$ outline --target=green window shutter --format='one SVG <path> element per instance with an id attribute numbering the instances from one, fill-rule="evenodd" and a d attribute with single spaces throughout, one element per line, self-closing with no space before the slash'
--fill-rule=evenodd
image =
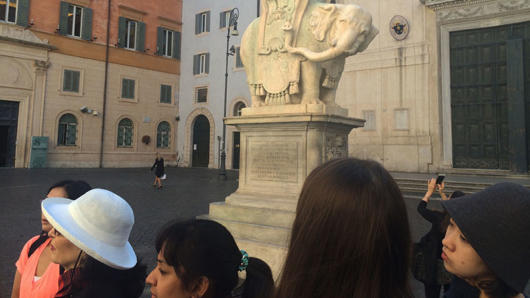
<path id="1" fill-rule="evenodd" d="M 136 42 L 136 50 L 142 52 L 144 51 L 145 47 L 145 34 L 146 24 L 142 22 L 137 22 Z"/>
<path id="2" fill-rule="evenodd" d="M 164 35 L 163 34 L 163 28 L 161 27 L 157 27 L 157 45 L 156 54 L 158 55 L 162 55 L 163 53 L 163 47 L 162 49 Z"/>
<path id="3" fill-rule="evenodd" d="M 60 122 L 58 129 L 58 134 L 57 145 L 64 145 L 65 143 L 65 135 L 66 125 L 61 123 Z"/>
<path id="4" fill-rule="evenodd" d="M 79 92 L 79 88 L 80 72 L 78 71 L 71 71 L 72 85 L 71 91 L 75 92 Z"/>
<path id="5" fill-rule="evenodd" d="M 123 146 L 123 127 L 119 126 L 118 128 L 117 145 L 118 146 Z"/>
<path id="6" fill-rule="evenodd" d="M 92 40 L 92 18 L 93 14 L 92 9 L 88 8 L 83 8 L 82 27 L 81 38 L 85 40 Z"/>
<path id="7" fill-rule="evenodd" d="M 224 28 L 225 26 L 226 21 L 225 16 L 225 12 L 220 12 L 220 25 L 219 25 L 220 27 L 218 28 Z"/>
<path id="8" fill-rule="evenodd" d="M 60 4 L 60 10 L 59 29 L 59 33 L 63 35 L 67 35 L 68 31 L 68 12 L 70 4 L 66 2 L 61 1 Z"/>
<path id="9" fill-rule="evenodd" d="M 195 75 L 199 74 L 200 55 L 194 55 L 193 60 L 193 74 Z"/>
<path id="10" fill-rule="evenodd" d="M 127 35 L 126 28 L 126 18 L 122 17 L 119 17 L 118 24 L 118 47 L 123 48 L 125 47 L 126 33 Z"/>
<path id="11" fill-rule="evenodd" d="M 135 81 L 133 80 L 129 80 L 129 94 L 131 99 L 134 99 L 135 97 Z"/>
<path id="12" fill-rule="evenodd" d="M 28 26 L 29 12 L 29 1 L 31 0 L 18 0 L 16 16 L 16 24 L 20 26 L 26 27 Z"/>
<path id="13" fill-rule="evenodd" d="M 181 32 L 174 32 L 173 49 L 173 58 L 178 59 L 180 59 L 181 51 Z"/>
<path id="14" fill-rule="evenodd" d="M 128 81 L 127 79 L 122 79 L 122 90 L 121 97 L 123 98 L 127 98 L 128 96 L 128 92 L 127 94 L 128 88 L 127 89 Z"/>
<path id="15" fill-rule="evenodd" d="M 131 146 L 132 144 L 133 128 L 130 126 L 129 126 L 125 128 L 125 145 L 127 146 Z"/>
<path id="16" fill-rule="evenodd" d="M 206 28 L 205 32 L 210 32 L 210 11 L 209 11 L 205 14 L 207 15 L 206 20 Z"/>
<path id="17" fill-rule="evenodd" d="M 76 139 L 77 125 L 72 123 L 71 123 L 67 125 L 66 144 L 67 145 L 75 145 L 76 143 Z"/>
<path id="18" fill-rule="evenodd" d="M 206 55 L 205 62 L 205 73 L 208 74 L 209 72 L 209 55 L 210 57 L 209 53 L 204 54 Z"/>
<path id="19" fill-rule="evenodd" d="M 198 34 L 202 32 L 200 32 L 201 22 L 201 14 L 196 14 L 195 17 L 195 34 Z"/>
<path id="20" fill-rule="evenodd" d="M 72 80 L 71 71 L 67 70 L 64 70 L 63 77 L 63 91 L 72 91 Z"/>

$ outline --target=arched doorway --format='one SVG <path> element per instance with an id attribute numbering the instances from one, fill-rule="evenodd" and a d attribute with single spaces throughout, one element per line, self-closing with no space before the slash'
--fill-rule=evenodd
<path id="1" fill-rule="evenodd" d="M 208 167 L 209 162 L 210 140 L 210 125 L 208 119 L 204 115 L 200 115 L 195 118 L 193 129 L 192 155 L 192 167 Z"/>

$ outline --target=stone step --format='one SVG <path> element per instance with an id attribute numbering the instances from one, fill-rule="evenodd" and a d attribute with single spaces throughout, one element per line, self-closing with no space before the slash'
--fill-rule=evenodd
<path id="1" fill-rule="evenodd" d="M 226 227 L 230 231 L 234 238 L 241 240 L 246 240 L 260 242 L 279 246 L 286 247 L 290 234 L 290 228 L 280 227 L 276 226 L 262 225 L 244 222 L 235 221 L 223 218 L 219 218 L 208 215 L 198 217 L 217 221 Z"/>
<path id="2" fill-rule="evenodd" d="M 295 213 L 287 211 L 273 209 L 252 207 L 228 204 L 224 202 L 214 202 L 209 205 L 209 216 L 216 218 L 245 223 L 250 223 L 260 225 L 281 227 L 288 228 L 292 227 L 292 222 L 294 221 Z"/>

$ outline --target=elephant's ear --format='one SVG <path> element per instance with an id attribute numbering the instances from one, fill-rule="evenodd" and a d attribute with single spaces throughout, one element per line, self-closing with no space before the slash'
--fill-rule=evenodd
<path id="1" fill-rule="evenodd" d="M 314 36 L 317 41 L 323 41 L 327 34 L 333 23 L 335 14 L 336 6 L 332 4 L 324 4 L 326 5 L 321 5 L 314 9 L 311 15 L 310 24 L 311 30 Z"/>

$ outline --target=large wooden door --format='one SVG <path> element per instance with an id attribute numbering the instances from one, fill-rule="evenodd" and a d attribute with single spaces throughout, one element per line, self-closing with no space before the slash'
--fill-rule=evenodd
<path id="1" fill-rule="evenodd" d="M 15 164 L 16 140 L 17 130 L 19 102 L 3 101 L 0 100 L 0 167 L 13 167 Z"/>
<path id="2" fill-rule="evenodd" d="M 489 28 L 454 32 L 450 34 L 451 96 L 452 128 L 453 140 L 453 166 L 457 168 L 501 169 L 514 169 L 515 163 L 519 162 L 516 152 L 523 150 L 523 155 L 530 155 L 530 150 L 527 145 L 530 131 L 529 113 L 528 87 L 526 88 L 526 103 L 522 98 L 525 92 L 522 88 L 521 103 L 524 110 L 522 117 L 517 115 L 517 97 L 513 91 L 513 86 L 519 86 L 518 80 L 529 86 L 529 58 L 530 22 Z M 522 40 L 524 45 L 521 49 L 519 55 L 514 55 L 517 49 L 512 41 L 516 39 Z M 522 64 L 524 56 L 525 65 L 520 75 L 514 75 L 514 66 Z M 513 129 L 522 129 L 527 131 L 514 139 Z M 525 167 L 528 162 L 524 159 Z"/>
<path id="3" fill-rule="evenodd" d="M 194 122 L 193 133 L 193 143 L 192 148 L 193 152 L 192 165 L 194 167 L 208 167 L 209 162 L 210 140 L 210 125 L 208 120 L 204 115 L 200 115 L 196 117 Z"/>

